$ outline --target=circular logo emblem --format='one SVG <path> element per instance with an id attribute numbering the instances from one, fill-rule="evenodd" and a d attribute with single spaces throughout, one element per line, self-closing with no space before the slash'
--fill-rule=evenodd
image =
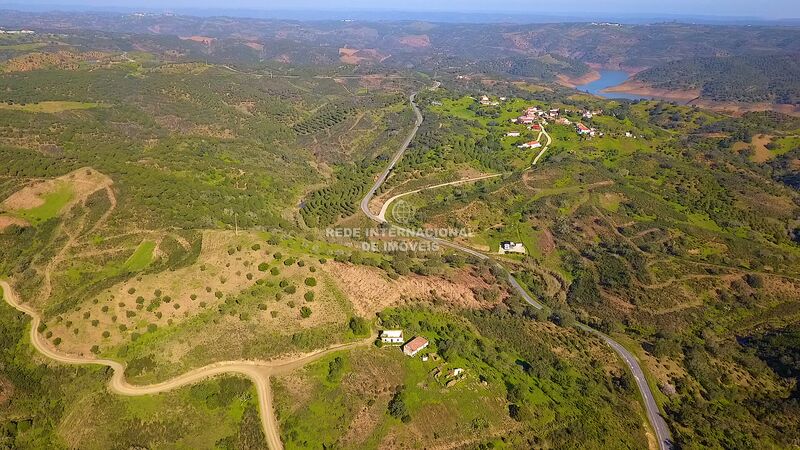
<path id="1" fill-rule="evenodd" d="M 403 224 L 407 224 L 414 216 L 415 212 L 415 208 L 408 203 L 401 199 L 397 201 L 392 209 L 392 218 L 397 222 Z"/>

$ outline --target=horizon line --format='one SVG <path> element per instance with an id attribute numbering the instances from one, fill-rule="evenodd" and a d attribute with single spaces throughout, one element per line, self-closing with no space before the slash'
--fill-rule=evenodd
<path id="1" fill-rule="evenodd" d="M 646 20 L 651 19 L 690 19 L 776 22 L 784 21 L 788 22 L 800 21 L 800 17 L 781 17 L 732 15 L 724 13 L 715 15 L 705 14 L 688 14 L 664 12 L 648 12 L 636 13 L 624 12 L 612 13 L 597 11 L 574 12 L 560 11 L 533 13 L 527 10 L 499 10 L 469 9 L 465 10 L 427 9 L 342 8 L 336 9 L 321 7 L 247 7 L 188 6 L 170 7 L 156 7 L 125 5 L 94 5 L 75 3 L 51 4 L 42 4 L 0 3 L 0 10 L 11 10 L 21 12 L 117 12 L 172 14 L 193 15 L 185 13 L 197 12 L 218 13 L 222 16 L 232 12 L 269 14 L 270 13 L 334 13 L 339 15 L 354 14 L 429 14 L 463 16 L 506 16 L 513 15 L 529 17 L 582 19 L 588 21 L 612 21 L 613 18 Z M 341 17 L 329 20 L 342 20 Z M 410 19 L 396 19 L 401 21 Z"/>

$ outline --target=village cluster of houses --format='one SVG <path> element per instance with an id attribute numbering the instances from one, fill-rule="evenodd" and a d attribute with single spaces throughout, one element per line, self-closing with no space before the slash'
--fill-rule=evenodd
<path id="1" fill-rule="evenodd" d="M 543 122 L 546 126 L 546 119 L 554 120 L 558 118 L 560 114 L 560 109 L 550 109 L 546 111 L 534 106 L 527 108 L 524 112 L 524 114 L 515 119 L 511 119 L 512 122 L 521 124 L 530 125 L 537 121 Z"/>
<path id="2" fill-rule="evenodd" d="M 0 29 L 0 34 L 34 34 L 35 32 L 31 30 L 25 30 L 27 29 L 19 30 L 4 30 Z"/>
<path id="3" fill-rule="evenodd" d="M 559 108 L 554 108 L 546 110 L 534 106 L 526 109 L 522 115 L 511 120 L 512 123 L 527 125 L 531 131 L 541 131 L 543 126 L 548 125 L 548 119 L 558 124 L 568 126 L 573 124 L 568 118 L 561 116 L 562 112 Z M 597 131 L 596 129 L 588 127 L 579 121 L 575 123 L 576 132 L 580 135 L 597 136 L 603 136 L 603 133 Z M 601 110 L 585 110 L 580 112 L 583 118 L 590 119 L 604 112 Z M 529 148 L 538 148 L 543 145 L 536 140 L 535 140 L 518 145 L 518 148 L 528 149 Z M 513 131 L 506 134 L 510 137 L 518 137 L 521 133 Z M 563 111 L 570 114 L 573 111 Z"/>
<path id="4" fill-rule="evenodd" d="M 603 137 L 604 133 L 593 127 L 586 126 L 583 122 L 573 122 L 563 115 L 576 113 L 581 115 L 582 118 L 589 120 L 597 116 L 602 115 L 604 111 L 601 109 L 586 109 L 578 111 L 568 110 L 562 110 L 558 108 L 544 109 L 536 106 L 532 106 L 525 109 L 521 115 L 509 120 L 513 123 L 527 126 L 528 129 L 535 132 L 541 132 L 544 126 L 548 125 L 550 121 L 560 125 L 573 126 L 578 135 L 592 137 Z M 481 105 L 488 106 L 496 106 L 508 99 L 505 97 L 499 97 L 499 101 L 492 100 L 486 95 L 482 95 L 478 101 Z M 534 149 L 541 148 L 542 144 L 537 140 L 533 140 L 516 145 L 521 149 Z M 508 131 L 505 137 L 520 137 L 522 133 L 519 131 Z M 625 137 L 630 138 L 638 138 L 632 132 L 625 132 Z"/>

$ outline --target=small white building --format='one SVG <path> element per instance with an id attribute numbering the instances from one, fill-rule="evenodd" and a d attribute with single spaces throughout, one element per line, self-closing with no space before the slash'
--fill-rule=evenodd
<path id="1" fill-rule="evenodd" d="M 506 133 L 507 138 L 508 137 L 518 137 L 520 136 L 520 132 L 513 131 L 511 132 Z"/>
<path id="2" fill-rule="evenodd" d="M 524 244 L 510 241 L 504 241 L 500 243 L 499 250 L 499 254 L 517 253 L 518 254 L 526 254 L 526 250 Z"/>
<path id="3" fill-rule="evenodd" d="M 535 140 L 533 141 L 527 142 L 517 146 L 517 147 L 522 149 L 535 148 L 539 148 L 542 146 L 540 142 Z"/>
<path id="4" fill-rule="evenodd" d="M 522 124 L 529 125 L 533 123 L 536 119 L 535 117 L 525 115 L 527 116 L 522 116 L 518 117 L 517 122 Z"/>
<path id="5" fill-rule="evenodd" d="M 401 345 L 404 341 L 403 334 L 403 330 L 383 330 L 381 333 L 381 341 L 385 344 L 396 345 Z"/>

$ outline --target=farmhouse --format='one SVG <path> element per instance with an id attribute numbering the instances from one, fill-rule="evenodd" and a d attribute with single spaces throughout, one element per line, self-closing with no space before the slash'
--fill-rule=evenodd
<path id="1" fill-rule="evenodd" d="M 485 106 L 492 105 L 490 106 L 495 106 L 499 105 L 499 102 L 495 101 L 490 101 L 489 97 L 485 95 L 483 95 L 480 100 L 480 104 Z"/>
<path id="2" fill-rule="evenodd" d="M 525 115 L 527 116 L 521 116 L 517 119 L 517 123 L 526 124 L 524 125 L 529 125 L 533 123 L 535 119 L 535 117 L 529 116 Z"/>
<path id="3" fill-rule="evenodd" d="M 520 243 L 516 243 L 511 241 L 504 241 L 500 243 L 499 250 L 499 254 L 506 254 L 511 253 L 526 254 L 526 250 L 524 244 Z"/>
<path id="4" fill-rule="evenodd" d="M 542 129 L 541 125 L 539 124 L 534 124 L 530 126 L 530 129 L 534 131 L 541 131 Z"/>
<path id="5" fill-rule="evenodd" d="M 518 148 L 524 149 L 529 148 L 539 148 L 542 146 L 540 142 L 536 140 L 532 140 L 534 141 L 527 142 L 520 145 L 518 145 Z"/>
<path id="6" fill-rule="evenodd" d="M 416 355 L 420 351 L 427 347 L 430 343 L 424 337 L 417 336 L 408 342 L 403 346 L 403 352 L 408 356 L 412 357 Z"/>
<path id="7" fill-rule="evenodd" d="M 520 136 L 520 132 L 513 131 L 511 132 L 506 133 L 507 138 L 508 137 L 518 137 Z"/>
<path id="8" fill-rule="evenodd" d="M 399 345 L 403 343 L 403 330 L 383 330 L 381 333 L 381 341 L 385 344 Z"/>
<path id="9" fill-rule="evenodd" d="M 587 127 L 583 124 L 579 122 L 577 124 L 576 122 L 576 127 L 578 134 L 588 134 L 592 133 L 592 130 Z"/>

